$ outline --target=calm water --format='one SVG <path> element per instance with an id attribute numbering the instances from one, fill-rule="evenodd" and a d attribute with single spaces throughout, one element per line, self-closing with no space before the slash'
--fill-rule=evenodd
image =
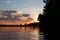
<path id="1" fill-rule="evenodd" d="M 37 27 L 0 27 L 0 40 L 39 40 L 39 30 L 41 30 Z"/>

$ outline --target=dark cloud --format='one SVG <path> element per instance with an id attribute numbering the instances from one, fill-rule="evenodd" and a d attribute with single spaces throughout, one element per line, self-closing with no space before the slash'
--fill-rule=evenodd
<path id="1" fill-rule="evenodd" d="M 4 19 L 21 19 L 21 17 L 30 17 L 30 15 L 28 14 L 22 14 L 18 15 L 17 12 L 18 11 L 0 11 L 0 20 L 1 18 Z"/>
<path id="2" fill-rule="evenodd" d="M 30 17 L 30 15 L 28 14 L 21 14 L 25 17 Z"/>

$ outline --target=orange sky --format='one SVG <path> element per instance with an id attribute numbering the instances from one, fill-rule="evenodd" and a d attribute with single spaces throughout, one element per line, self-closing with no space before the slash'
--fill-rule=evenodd
<path id="1" fill-rule="evenodd" d="M 27 24 L 35 22 L 34 21 L 34 19 L 30 18 L 27 20 L 23 20 L 25 21 L 19 20 L 0 20 L 0 24 L 9 24 L 14 25 L 12 24 L 16 25 L 14 24 L 20 24 L 18 25 L 23 24 L 27 23 Z"/>

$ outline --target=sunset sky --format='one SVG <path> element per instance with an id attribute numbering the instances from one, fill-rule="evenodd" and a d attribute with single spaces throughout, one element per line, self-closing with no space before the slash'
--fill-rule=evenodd
<path id="1" fill-rule="evenodd" d="M 36 21 L 37 21 L 37 18 L 39 14 L 40 13 L 44 12 L 41 10 L 43 10 L 43 6 L 44 6 L 43 0 L 0 0 L 0 10 L 15 10 L 19 12 L 19 14 L 30 14 L 31 17 Z"/>

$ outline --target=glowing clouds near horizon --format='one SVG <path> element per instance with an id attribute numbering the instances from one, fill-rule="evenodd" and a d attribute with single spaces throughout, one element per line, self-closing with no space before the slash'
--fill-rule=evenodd
<path id="1" fill-rule="evenodd" d="M 37 21 L 39 13 L 43 14 L 42 13 L 42 9 L 38 8 L 22 8 L 24 9 L 19 9 L 23 12 L 21 13 L 26 13 L 30 14 L 30 17 L 34 19 L 34 22 L 39 22 Z"/>
<path id="2" fill-rule="evenodd" d="M 22 14 L 23 11 L 17 11 L 17 14 Z"/>
<path id="3" fill-rule="evenodd" d="M 2 20 L 0 19 L 0 24 L 24 24 L 26 23 L 27 24 L 35 22 L 39 22 L 37 21 L 39 13 L 43 12 L 42 11 L 41 9 L 37 8 L 24 8 L 16 11 L 12 11 L 4 12 L 4 10 L 1 14 L 0 12 L 0 18 L 3 18 L 4 18 L 5 15 L 5 17 L 6 18 Z M 5 14 L 5 13 L 6 13 L 7 14 Z M 3 16 L 2 17 L 2 15 L 3 15 Z M 5 21 L 6 20 L 8 21 Z M 1 23 L 1 22 L 2 22 L 3 23 Z"/>
<path id="4" fill-rule="evenodd" d="M 17 11 L 9 11 L 5 12 L 7 11 L 1 11 L 4 13 L 0 13 L 0 24 L 4 24 L 8 25 L 9 24 L 13 25 L 17 24 L 21 25 L 19 24 L 24 24 L 27 23 L 25 24 L 33 23 L 33 21 L 34 19 L 29 16 L 31 15 L 27 14 L 18 14 Z M 2 16 L 2 17 L 1 18 L 1 16 Z"/>
<path id="5" fill-rule="evenodd" d="M 20 17 L 19 19 L 23 21 L 27 20 L 27 17 Z"/>

